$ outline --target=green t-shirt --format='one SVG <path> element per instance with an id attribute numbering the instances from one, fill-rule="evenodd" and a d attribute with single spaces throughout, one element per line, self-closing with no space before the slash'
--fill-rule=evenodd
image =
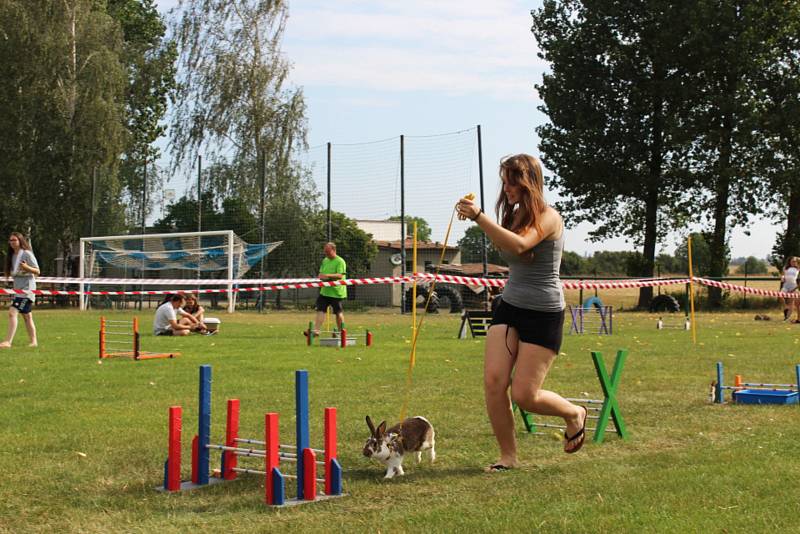
<path id="1" fill-rule="evenodd" d="M 343 258 L 337 256 L 332 259 L 325 257 L 322 261 L 319 272 L 322 274 L 341 274 L 346 275 L 346 264 Z M 321 295 L 328 297 L 343 299 L 347 298 L 347 290 L 346 286 L 342 285 L 341 286 L 323 287 L 319 290 Z"/>

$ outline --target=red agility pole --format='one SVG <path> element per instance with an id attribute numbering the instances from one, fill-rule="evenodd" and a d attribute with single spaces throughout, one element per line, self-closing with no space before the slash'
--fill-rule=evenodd
<path id="1" fill-rule="evenodd" d="M 274 504 L 273 480 L 273 469 L 279 469 L 279 436 L 278 413 L 267 413 L 265 416 L 265 476 L 266 504 Z"/>
<path id="2" fill-rule="evenodd" d="M 332 495 L 332 474 L 331 461 L 337 458 L 337 408 L 329 407 L 324 410 L 324 455 L 325 477 L 325 495 Z"/>
<path id="3" fill-rule="evenodd" d="M 199 483 L 199 439 L 198 435 L 194 435 L 192 442 L 192 470 L 191 477 L 192 483 L 197 484 Z"/>
<path id="4" fill-rule="evenodd" d="M 307 448 L 302 451 L 304 462 L 304 493 L 303 497 L 305 500 L 312 501 L 316 499 L 316 481 L 317 471 L 316 456 L 314 452 L 311 448 Z"/>
<path id="5" fill-rule="evenodd" d="M 341 331 L 341 346 L 342 348 L 346 348 L 347 344 L 347 330 L 343 328 Z"/>
<path id="6" fill-rule="evenodd" d="M 168 450 L 167 483 L 165 488 L 169 491 L 179 491 L 181 487 L 180 469 L 181 467 L 181 441 L 182 419 L 182 408 L 179 406 L 173 406 L 169 408 L 169 427 Z"/>
<path id="7" fill-rule="evenodd" d="M 238 399 L 228 399 L 227 404 L 226 435 L 226 447 L 237 447 L 236 437 L 238 439 L 239 423 L 240 403 Z M 232 480 L 237 477 L 237 473 L 233 470 L 237 465 L 237 455 L 232 451 L 223 451 L 224 461 L 224 469 L 223 478 L 226 480 Z"/>

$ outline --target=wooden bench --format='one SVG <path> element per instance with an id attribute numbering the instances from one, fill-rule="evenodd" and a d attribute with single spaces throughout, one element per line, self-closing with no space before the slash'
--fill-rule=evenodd
<path id="1" fill-rule="evenodd" d="M 491 322 L 492 313 L 488 311 L 476 310 L 467 310 L 462 315 L 462 321 L 460 326 L 458 335 L 459 339 L 465 339 L 467 336 L 467 326 L 472 336 L 473 337 L 486 337 Z"/>

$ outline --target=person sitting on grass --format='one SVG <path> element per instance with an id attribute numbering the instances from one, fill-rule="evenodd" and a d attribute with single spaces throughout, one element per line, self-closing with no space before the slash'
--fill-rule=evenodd
<path id="1" fill-rule="evenodd" d="M 201 323 L 190 314 L 183 310 L 182 306 L 185 302 L 185 296 L 178 294 L 168 296 L 166 300 L 160 305 L 156 311 L 153 327 L 154 335 L 161 336 L 185 336 L 193 332 L 205 333 L 207 331 Z M 181 316 L 181 320 L 176 319 L 179 314 Z"/>
<path id="2" fill-rule="evenodd" d="M 179 323 L 188 325 L 199 324 L 199 331 L 208 331 L 207 325 L 204 322 L 204 308 L 199 303 L 196 296 L 190 294 L 185 296 L 185 303 L 182 307 L 182 310 L 189 316 L 183 316 L 179 321 Z M 191 320 L 193 317 L 196 323 Z"/>

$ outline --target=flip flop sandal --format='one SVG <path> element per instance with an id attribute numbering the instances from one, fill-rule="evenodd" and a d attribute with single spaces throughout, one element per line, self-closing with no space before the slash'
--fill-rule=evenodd
<path id="1" fill-rule="evenodd" d="M 512 468 L 508 466 L 501 464 L 497 463 L 499 464 L 495 464 L 491 465 L 484 469 L 485 473 L 490 473 L 505 472 L 511 470 Z"/>
<path id="2" fill-rule="evenodd" d="M 568 450 L 565 450 L 566 453 L 571 454 L 578 452 L 582 447 L 584 443 L 586 434 L 585 433 L 586 425 L 588 418 L 588 410 L 584 407 L 583 407 L 585 414 L 582 428 L 572 436 L 568 436 L 565 431 L 564 435 L 565 441 L 568 443 L 573 441 L 578 440 L 572 449 Z"/>

